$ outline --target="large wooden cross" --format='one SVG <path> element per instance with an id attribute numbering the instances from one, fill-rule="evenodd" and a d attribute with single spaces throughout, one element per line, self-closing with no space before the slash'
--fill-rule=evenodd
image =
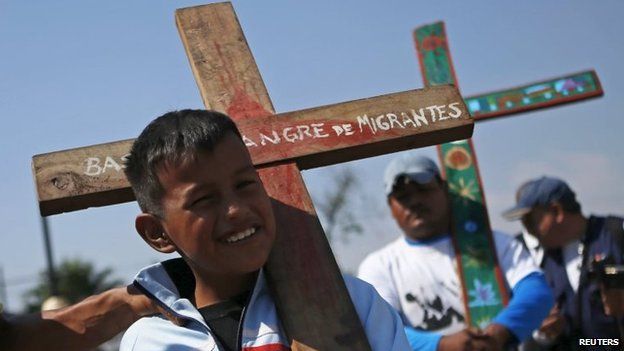
<path id="1" fill-rule="evenodd" d="M 276 115 L 230 2 L 178 10 L 174 16 L 206 108 L 224 111 L 235 119 L 267 190 L 273 201 L 278 224 L 277 240 L 266 267 L 269 284 L 273 292 L 280 317 L 293 349 L 342 350 L 366 350 L 370 348 L 300 174 L 299 170 L 471 137 L 473 122 L 457 90 L 450 85 L 417 91 L 410 91 Z M 116 142 L 34 156 L 33 165 L 41 214 L 47 215 L 134 200 L 122 170 L 125 156 L 133 140 Z"/>
<path id="2" fill-rule="evenodd" d="M 440 162 L 448 183 L 451 197 L 453 218 L 452 223 L 453 241 L 456 249 L 459 273 L 463 283 L 464 302 L 468 325 L 480 327 L 487 325 L 506 303 L 508 296 L 503 284 L 502 273 L 497 262 L 482 184 L 477 165 L 476 156 L 471 139 L 444 144 L 438 146 Z M 600 96 L 604 94 L 595 71 L 588 71 L 518 87 L 471 97 L 465 99 L 471 113 L 477 121 L 543 108 Z M 431 87 L 441 84 L 458 84 L 451 58 L 446 32 L 442 21 L 417 28 L 414 32 L 414 37 L 423 79 L 425 86 Z"/>

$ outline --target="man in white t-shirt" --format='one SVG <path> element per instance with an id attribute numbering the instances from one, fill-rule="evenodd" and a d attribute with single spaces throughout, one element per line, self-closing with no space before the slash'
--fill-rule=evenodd
<path id="1" fill-rule="evenodd" d="M 537 328 L 553 304 L 553 299 L 543 275 L 524 247 L 511 236 L 494 231 L 496 252 L 511 298 L 509 305 L 490 324 L 479 329 L 466 327 L 461 283 L 457 270 L 454 250 L 449 232 L 451 219 L 449 197 L 446 183 L 440 176 L 439 169 L 432 160 L 412 154 L 404 154 L 389 164 L 384 177 L 386 195 L 392 215 L 403 233 L 399 238 L 385 247 L 369 255 L 360 266 L 358 277 L 371 283 L 378 291 L 400 314 L 406 326 L 405 330 L 413 350 L 502 350 L 508 345 L 524 340 Z"/>

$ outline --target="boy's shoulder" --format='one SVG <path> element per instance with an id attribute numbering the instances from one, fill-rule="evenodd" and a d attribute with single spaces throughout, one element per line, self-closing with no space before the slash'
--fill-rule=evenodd
<path id="1" fill-rule="evenodd" d="M 350 296 L 361 319 L 365 319 L 371 309 L 375 307 L 378 304 L 385 304 L 386 302 L 381 297 L 373 286 L 367 282 L 361 279 L 348 274 L 343 274 L 343 277 Z"/>
<path id="2" fill-rule="evenodd" d="M 202 326 L 195 322 L 191 321 L 183 327 L 174 324 L 161 315 L 153 315 L 155 316 L 144 317 L 132 324 L 123 335 L 119 350 L 122 351 L 151 351 L 166 350 L 170 351 L 211 350 L 217 350 L 218 348 L 213 338 L 206 338 L 206 332 L 202 330 Z"/>
<path id="3" fill-rule="evenodd" d="M 383 299 L 372 285 L 360 279 L 344 273 L 343 277 L 359 318 L 370 343 L 372 350 L 396 351 L 410 349 L 403 329 L 403 325 L 397 311 L 387 302 Z"/>
<path id="4" fill-rule="evenodd" d="M 176 258 L 151 265 L 142 269 L 135 277 L 134 283 L 137 288 L 164 308 L 184 319 L 188 323 L 183 327 L 177 326 L 160 314 L 139 319 L 124 333 L 120 349 L 124 351 L 163 350 L 193 350 L 197 349 L 216 350 L 216 345 L 214 339 L 205 337 L 208 333 L 208 327 L 202 323 L 203 320 L 199 312 L 186 297 L 194 287 L 194 282 L 189 285 L 187 280 L 192 279 L 192 273 L 181 258 Z"/>
<path id="5" fill-rule="evenodd" d="M 343 278 L 350 294 L 355 295 L 367 295 L 375 292 L 374 287 L 370 284 L 350 274 L 343 274 Z"/>

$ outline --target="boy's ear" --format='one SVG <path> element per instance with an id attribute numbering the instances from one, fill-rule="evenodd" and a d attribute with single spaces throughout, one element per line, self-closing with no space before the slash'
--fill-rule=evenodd
<path id="1" fill-rule="evenodd" d="M 149 245 L 154 249 L 162 253 L 171 253 L 177 250 L 174 243 L 168 237 L 159 218 L 151 214 L 145 213 L 141 213 L 136 217 L 135 224 L 136 231 L 143 239 Z"/>

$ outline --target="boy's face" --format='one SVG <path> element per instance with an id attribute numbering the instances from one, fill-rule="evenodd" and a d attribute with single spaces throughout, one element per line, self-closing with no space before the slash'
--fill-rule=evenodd
<path id="1" fill-rule="evenodd" d="M 449 205 L 446 190 L 442 183 L 436 179 L 432 179 L 429 183 L 421 184 L 411 181 L 398 186 L 391 194 L 388 199 L 389 205 L 393 216 L 399 226 L 407 236 L 413 239 L 419 240 L 446 233 L 449 229 Z"/>
<path id="2" fill-rule="evenodd" d="M 161 201 L 163 209 L 164 217 L 161 221 L 164 231 L 179 253 L 186 258 L 191 267 L 204 273 L 221 275 L 250 273 L 262 267 L 266 261 L 275 238 L 275 222 L 270 200 L 252 163 L 248 151 L 240 139 L 231 132 L 219 142 L 212 152 L 199 152 L 196 161 L 177 167 L 163 167 L 159 174 L 159 178 L 165 193 Z"/>

